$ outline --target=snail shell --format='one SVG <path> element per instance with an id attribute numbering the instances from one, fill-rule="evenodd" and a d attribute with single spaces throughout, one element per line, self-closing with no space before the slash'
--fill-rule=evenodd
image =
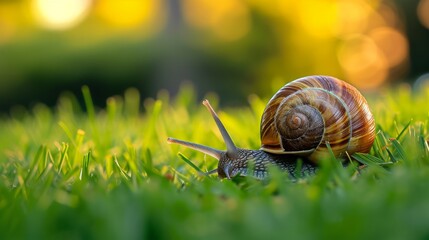
<path id="1" fill-rule="evenodd" d="M 261 150 L 271 153 L 280 154 L 294 154 L 305 156 L 312 161 L 316 161 L 328 153 L 328 143 L 336 157 L 342 157 L 345 153 L 352 154 L 356 152 L 369 152 L 375 137 L 375 123 L 366 101 L 357 89 L 345 82 L 329 76 L 310 76 L 298 79 L 285 85 L 271 98 L 263 113 L 260 126 Z"/>

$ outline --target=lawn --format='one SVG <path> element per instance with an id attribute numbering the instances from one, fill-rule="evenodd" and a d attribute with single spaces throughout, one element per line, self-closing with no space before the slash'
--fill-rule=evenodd
<path id="1" fill-rule="evenodd" d="M 215 169 L 217 163 L 215 159 L 177 145 L 169 145 L 166 140 L 170 136 L 203 144 L 219 149 L 224 149 L 223 141 L 210 115 L 190 87 L 183 87 L 177 97 L 170 98 L 168 93 L 161 91 L 156 99 L 141 99 L 137 91 L 131 88 L 122 95 L 106 99 L 106 107 L 96 108 L 92 103 L 89 89 L 84 87 L 80 96 L 64 94 L 53 109 L 39 103 L 31 108 L 16 107 L 0 118 L 0 239 L 250 239 L 266 239 L 274 237 L 285 239 L 429 239 L 429 88 L 414 93 L 407 85 L 367 95 L 377 126 L 377 137 L 370 154 L 358 154 L 354 156 L 367 167 L 352 164 L 345 168 L 333 158 L 322 161 L 318 174 L 294 181 L 274 168 L 268 179 L 261 181 L 251 177 L 220 180 L 215 174 L 209 176 L 199 173 Z M 237 108 L 219 105 L 219 97 L 208 93 L 208 97 L 238 147 L 258 149 L 260 116 L 267 101 L 256 96 L 249 96 L 247 105 Z M 190 165 L 189 160 L 196 164 L 196 169 Z"/>

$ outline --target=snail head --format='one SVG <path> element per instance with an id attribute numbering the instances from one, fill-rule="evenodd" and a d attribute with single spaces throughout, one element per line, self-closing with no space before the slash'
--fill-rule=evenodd
<path id="1" fill-rule="evenodd" d="M 236 147 L 226 129 L 223 124 L 220 120 L 216 113 L 211 106 L 208 100 L 204 100 L 203 105 L 208 109 L 212 116 L 222 136 L 228 150 L 224 151 L 199 144 L 185 141 L 169 137 L 167 140 L 169 144 L 170 143 L 180 144 L 181 145 L 209 155 L 219 160 L 218 168 L 214 170 L 209 172 L 210 173 L 218 172 L 219 177 L 224 178 L 229 178 L 233 177 L 246 169 L 246 156 L 250 155 L 245 153 L 249 150 L 240 149 Z"/>

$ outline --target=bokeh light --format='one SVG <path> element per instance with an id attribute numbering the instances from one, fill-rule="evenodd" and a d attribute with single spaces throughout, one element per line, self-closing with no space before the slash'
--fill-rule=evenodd
<path id="1" fill-rule="evenodd" d="M 174 94 L 184 81 L 191 81 L 200 93 L 211 91 L 221 93 L 225 101 L 243 103 L 250 92 L 263 96 L 269 96 L 278 88 L 289 81 L 303 76 L 316 74 L 331 75 L 352 83 L 361 90 L 374 90 L 404 81 L 413 82 L 416 77 L 428 72 L 429 40 L 429 0 L 404 1 L 396 0 L 273 0 L 269 3 L 258 0 L 37 0 L 0 0 L 0 94 L 0 108 L 18 97 L 11 93 L 31 88 L 31 84 L 39 86 L 41 82 L 52 88 L 53 96 L 64 90 L 78 91 L 83 84 L 96 85 L 103 83 L 102 100 L 107 96 L 107 87 L 112 95 L 130 86 L 138 87 L 144 96 L 154 96 L 159 89 L 166 89 Z M 32 100 L 38 91 L 29 91 L 20 97 Z"/>
<path id="2" fill-rule="evenodd" d="M 354 84 L 361 89 L 374 89 L 385 83 L 390 77 L 392 72 L 403 65 L 408 61 L 409 51 L 408 41 L 402 30 L 402 25 L 398 16 L 398 12 L 392 4 L 377 2 L 371 2 L 360 0 L 344 0 L 339 2 L 338 7 L 340 16 L 337 20 L 338 26 L 337 33 L 341 40 L 337 53 L 339 63 L 344 72 L 346 79 Z"/>
<path id="3" fill-rule="evenodd" d="M 371 11 L 372 11 L 370 7 L 365 1 L 361 1 L 355 0 L 356 1 L 348 0 L 339 1 L 337 6 L 338 14 L 338 19 L 336 22 L 337 27 L 336 31 L 338 36 L 357 33 L 363 32 L 366 29 Z"/>
<path id="4" fill-rule="evenodd" d="M 407 71 L 404 70 L 409 58 L 409 50 L 408 41 L 403 29 L 404 25 L 401 20 L 399 11 L 391 1 L 344 0 L 336 1 L 321 0 L 295 1 L 285 0 L 275 2 L 269 5 L 264 5 L 257 1 L 252 1 L 256 8 L 268 15 L 278 22 L 275 28 L 281 38 L 280 50 L 282 58 L 278 58 L 284 63 L 286 71 L 296 71 L 304 66 L 309 67 L 302 74 L 311 71 L 318 73 L 337 75 L 339 70 L 347 81 L 351 82 L 361 89 L 374 89 L 386 83 L 392 76 L 400 77 L 399 73 Z M 270 61 L 270 67 L 275 66 L 276 62 Z M 337 62 L 333 61 L 337 55 Z"/>
<path id="5" fill-rule="evenodd" d="M 429 29 L 429 0 L 420 0 L 420 1 L 417 8 L 417 15 L 422 25 Z"/>
<path id="6" fill-rule="evenodd" d="M 408 44 L 406 39 L 404 35 L 399 31 L 389 27 L 381 27 L 375 29 L 371 31 L 369 35 L 377 46 L 383 53 L 387 63 L 390 68 L 396 67 L 397 66 L 405 61 L 408 55 Z"/>
<path id="7" fill-rule="evenodd" d="M 83 20 L 89 12 L 91 4 L 91 0 L 34 0 L 33 8 L 37 19 L 42 26 L 51 29 L 57 29 L 59 30 L 68 29 L 75 26 Z"/>
<path id="8" fill-rule="evenodd" d="M 413 88 L 416 92 L 427 91 L 429 91 L 429 73 L 426 73 L 418 77 L 414 83 Z"/>
<path id="9" fill-rule="evenodd" d="M 340 65 L 342 66 L 349 81 L 359 88 L 364 89 L 371 89 L 378 86 L 386 79 L 388 72 L 388 66 L 383 54 L 372 39 L 364 35 L 356 34 L 345 39 L 338 49 L 338 57 Z"/>
<path id="10" fill-rule="evenodd" d="M 13 11 L 15 6 L 11 4 L 0 4 L 0 44 L 5 43 L 11 40 L 14 34 L 16 33 L 17 27 L 15 19 L 17 18 L 16 13 L 17 12 Z"/>

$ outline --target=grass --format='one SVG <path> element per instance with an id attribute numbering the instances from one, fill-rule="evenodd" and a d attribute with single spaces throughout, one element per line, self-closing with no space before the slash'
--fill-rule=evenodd
<path id="1" fill-rule="evenodd" d="M 180 146 L 168 145 L 166 139 L 171 136 L 223 149 L 221 137 L 209 114 L 196 98 L 191 88 L 185 86 L 174 100 L 166 92 L 160 92 L 157 99 L 141 99 L 137 91 L 131 88 L 123 95 L 107 99 L 105 108 L 99 110 L 93 106 L 89 89 L 82 89 L 85 106 L 81 108 L 76 97 L 67 94 L 60 98 L 56 107 L 52 109 L 40 104 L 31 109 L 17 107 L 0 120 L 0 239 L 7 239 L 256 239 L 272 237 L 287 239 L 429 239 L 429 181 L 428 116 L 429 89 L 418 94 L 403 86 L 368 97 L 377 123 L 377 137 L 371 153 L 355 155 L 358 160 L 369 165 L 357 172 L 355 165 L 343 168 L 333 159 L 322 162 L 319 172 L 313 176 L 293 182 L 274 168 L 269 179 L 261 182 L 249 177 L 221 181 L 214 175 L 206 176 L 197 172 L 216 169 L 216 160 Z M 259 122 L 266 100 L 250 95 L 249 105 L 241 108 L 219 108 L 217 96 L 211 94 L 207 96 L 219 113 L 237 146 L 257 149 L 259 144 Z M 193 161 L 194 167 L 186 162 Z"/>

